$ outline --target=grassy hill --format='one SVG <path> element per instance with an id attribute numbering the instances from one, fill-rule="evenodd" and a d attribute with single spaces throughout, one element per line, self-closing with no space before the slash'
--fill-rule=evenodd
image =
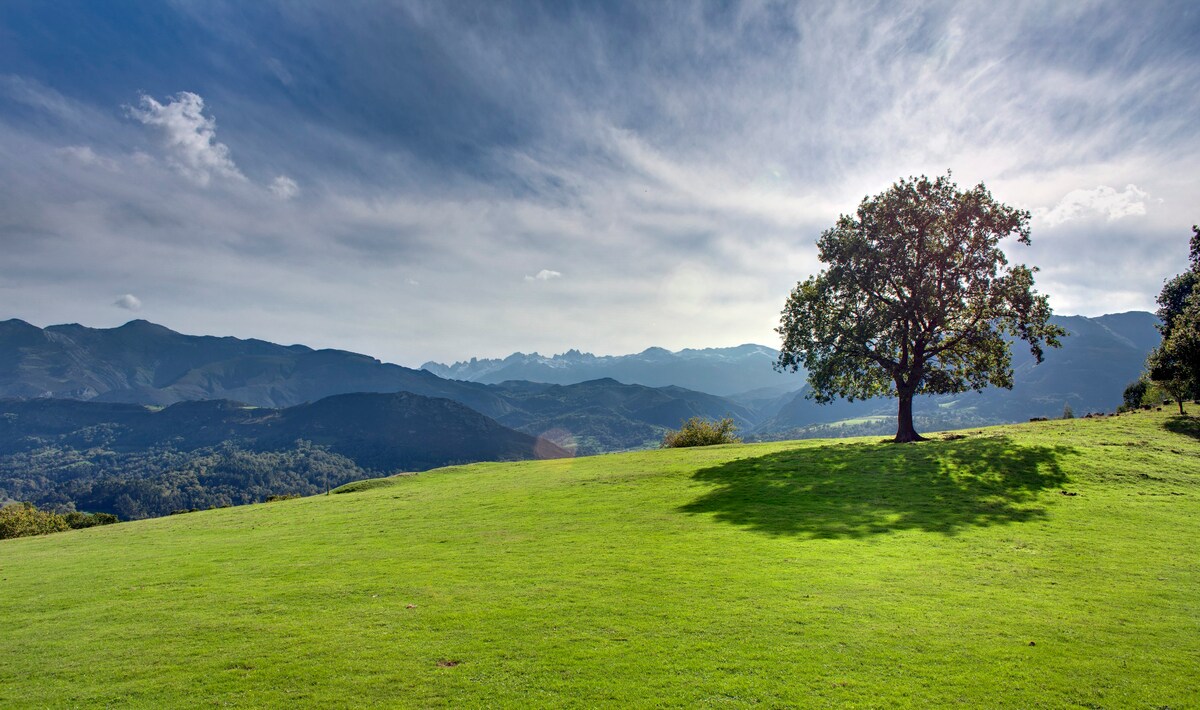
<path id="1" fill-rule="evenodd" d="M 957 438 L 899 447 L 875 439 L 773 443 L 458 467 L 356 486 L 350 493 L 190 514 L 0 543 L 0 706 L 552 706 L 1053 707 L 1191 707 L 1200 699 L 1200 424 L 1157 411 L 1112 419 L 1060 421 L 967 431 Z"/>

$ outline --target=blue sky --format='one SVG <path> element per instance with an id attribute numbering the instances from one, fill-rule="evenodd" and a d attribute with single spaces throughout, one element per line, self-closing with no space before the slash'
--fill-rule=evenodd
<path id="1" fill-rule="evenodd" d="M 1190 226 L 1199 221 L 1200 9 L 1194 2 L 778 3 L 216 2 L 8 2 L 0 9 L 0 318 L 110 326 L 138 316 L 181 330 L 350 349 L 404 364 L 573 348 L 603 353 L 760 343 L 775 345 L 777 316 L 792 285 L 817 270 L 814 239 L 840 215 L 903 176 L 952 171 L 961 185 L 984 181 L 999 199 L 1033 211 L 1033 247 L 1011 247 L 1012 259 L 1041 267 L 1038 284 L 1059 313 L 1090 315 L 1151 308 L 1162 280 L 1184 268 Z"/>

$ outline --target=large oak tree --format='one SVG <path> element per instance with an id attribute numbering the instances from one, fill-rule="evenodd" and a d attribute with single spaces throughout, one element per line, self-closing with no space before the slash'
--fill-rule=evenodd
<path id="1" fill-rule="evenodd" d="M 1023 339 L 1040 363 L 1044 345 L 1058 347 L 1066 331 L 1048 322 L 1052 312 L 1045 297 L 1033 290 L 1035 268 L 1009 264 L 999 241 L 1015 235 L 1017 244 L 1030 244 L 1029 213 L 997 202 L 983 184 L 962 192 L 948 175 L 931 179 L 924 176 L 902 180 L 877 196 L 865 198 L 854 215 L 844 215 L 818 239 L 819 258 L 828 268 L 796 285 L 785 306 L 778 331 L 783 339 L 777 367 L 795 372 L 801 365 L 807 370 L 811 394 L 819 402 L 890 395 L 899 398 L 896 443 L 922 440 L 913 425 L 912 406 L 914 395 L 957 393 L 992 386 L 1012 388 L 1010 339 Z"/>

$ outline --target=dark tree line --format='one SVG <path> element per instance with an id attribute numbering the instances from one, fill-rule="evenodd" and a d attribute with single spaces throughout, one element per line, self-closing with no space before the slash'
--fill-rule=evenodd
<path id="1" fill-rule="evenodd" d="M 0 500 L 29 501 L 44 509 L 64 513 L 77 510 L 115 514 L 122 519 L 137 519 L 165 515 L 178 511 L 254 503 L 279 495 L 314 495 L 347 482 L 372 476 L 347 458 L 300 441 L 289 451 L 252 451 L 230 444 L 187 451 L 159 448 L 133 452 L 116 452 L 99 447 L 79 449 L 61 441 L 36 449 L 0 456 Z"/>

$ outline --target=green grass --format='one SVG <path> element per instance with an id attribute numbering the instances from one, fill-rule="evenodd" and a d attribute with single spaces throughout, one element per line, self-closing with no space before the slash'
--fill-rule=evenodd
<path id="1" fill-rule="evenodd" d="M 976 430 L 959 439 L 894 447 L 876 439 L 792 442 L 644 452 L 568 460 L 466 466 L 387 480 L 384 487 L 0 542 L 0 706 L 559 707 L 631 706 L 1187 708 L 1200 704 L 1200 424 L 1160 412 L 1112 419 L 1060 421 Z"/>

